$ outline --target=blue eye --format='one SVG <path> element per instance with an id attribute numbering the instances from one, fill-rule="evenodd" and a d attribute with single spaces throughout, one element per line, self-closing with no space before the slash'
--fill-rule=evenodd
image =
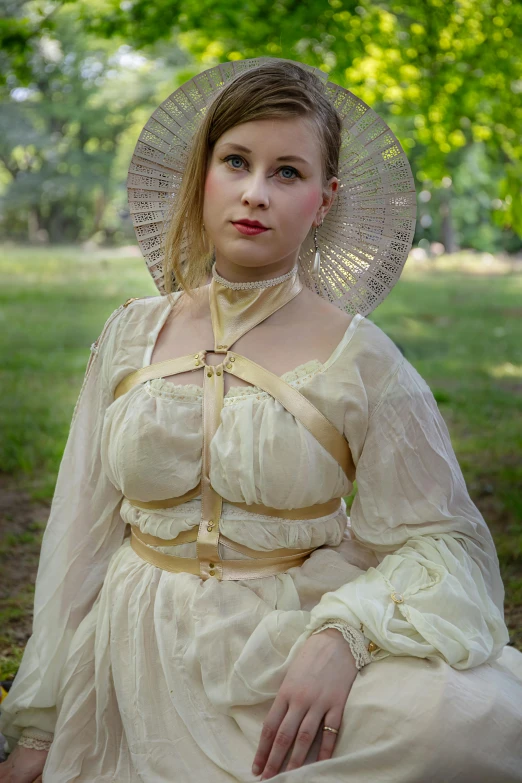
<path id="1" fill-rule="evenodd" d="M 289 171 L 293 173 L 298 177 L 299 175 L 297 171 L 292 167 L 285 166 L 280 169 L 280 171 L 285 171 L 283 170 Z M 283 177 L 283 179 L 290 179 L 287 177 Z"/>
<path id="2" fill-rule="evenodd" d="M 301 176 L 297 170 L 292 167 L 288 166 L 284 166 L 279 169 L 279 171 L 289 171 L 291 172 L 296 176 L 292 177 L 288 177 L 284 176 L 281 178 L 288 180 L 292 180 L 297 178 L 301 178 Z M 238 155 L 229 155 L 222 159 L 224 163 L 229 161 L 233 169 L 239 170 L 241 167 L 236 167 L 232 165 L 231 161 L 238 160 L 244 162 L 243 158 Z"/>
<path id="3" fill-rule="evenodd" d="M 224 161 L 234 160 L 238 160 L 242 161 L 242 159 L 240 156 L 236 156 L 232 155 L 233 156 L 229 156 L 223 160 L 226 160 Z M 231 167 L 235 168 L 234 166 Z"/>

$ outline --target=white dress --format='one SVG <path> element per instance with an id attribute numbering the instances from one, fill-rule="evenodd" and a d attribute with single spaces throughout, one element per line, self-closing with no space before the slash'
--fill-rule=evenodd
<path id="1" fill-rule="evenodd" d="M 302 566 L 271 577 L 227 582 L 161 570 L 142 560 L 130 546 L 128 522 L 147 533 L 169 539 L 199 523 L 199 497 L 179 507 L 150 511 L 132 506 L 125 497 L 146 501 L 180 496 L 199 483 L 202 463 L 202 388 L 157 379 L 140 384 L 114 401 L 114 389 L 125 376 L 150 362 L 154 344 L 171 308 L 165 296 L 137 300 L 112 313 L 93 352 L 72 421 L 43 541 L 36 585 L 33 632 L 9 695 L 1 705 L 0 728 L 12 748 L 25 726 L 55 733 L 43 775 L 43 783 L 138 783 L 227 783 L 257 780 L 250 772 L 262 725 L 290 664 L 308 636 L 328 618 L 340 618 L 363 631 L 378 647 L 372 662 L 358 673 L 348 699 L 332 759 L 316 762 L 318 736 L 303 768 L 277 775 L 274 781 L 376 783 L 513 783 L 522 781 L 522 654 L 510 647 L 503 617 L 503 588 L 493 541 L 482 516 L 470 498 L 444 422 L 429 387 L 382 330 L 364 316 L 356 316 L 327 363 L 313 359 L 285 375 L 348 439 L 356 467 L 357 492 L 348 520 L 344 500 L 342 511 L 316 520 L 292 520 L 254 515 L 224 501 L 221 529 L 226 536 L 255 550 L 319 547 Z M 226 394 L 219 427 L 211 444 L 211 484 L 225 499 L 288 509 L 316 504 L 350 494 L 353 487 L 335 460 L 277 400 L 255 387 L 235 387 Z M 195 558 L 195 542 L 159 550 Z M 223 549 L 222 557 L 240 558 L 239 553 Z M 403 594 L 402 604 L 390 599 L 393 591 Z"/>

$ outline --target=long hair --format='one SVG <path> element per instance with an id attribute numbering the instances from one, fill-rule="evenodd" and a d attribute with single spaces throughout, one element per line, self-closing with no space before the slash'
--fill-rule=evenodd
<path id="1" fill-rule="evenodd" d="M 304 117 L 316 127 L 322 155 L 324 187 L 331 177 L 337 176 L 341 143 L 342 120 L 325 93 L 323 84 L 315 74 L 291 61 L 274 60 L 251 68 L 230 80 L 222 89 L 209 106 L 193 137 L 177 199 L 172 214 L 167 220 L 168 226 L 165 238 L 163 270 L 167 295 L 183 289 L 190 297 L 195 289 L 204 285 L 212 267 L 214 248 L 203 227 L 203 211 L 205 180 L 214 145 L 225 132 L 241 123 L 265 119 Z"/>

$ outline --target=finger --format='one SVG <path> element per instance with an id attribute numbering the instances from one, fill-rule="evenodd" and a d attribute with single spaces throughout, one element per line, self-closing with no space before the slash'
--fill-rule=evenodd
<path id="1" fill-rule="evenodd" d="M 305 716 L 298 730 L 293 749 L 292 754 L 286 767 L 285 771 L 289 771 L 302 766 L 312 745 L 317 733 L 322 726 L 322 721 L 323 713 L 310 710 Z"/>
<path id="2" fill-rule="evenodd" d="M 299 727 L 305 714 L 305 710 L 299 710 L 292 706 L 287 713 L 275 735 L 270 753 L 262 774 L 261 780 L 265 780 L 277 774 L 279 771 L 289 749 L 294 741 Z"/>
<path id="3" fill-rule="evenodd" d="M 336 733 L 326 730 L 322 730 L 322 738 L 320 747 L 317 758 L 317 761 L 319 761 L 331 758 L 335 747 L 338 735 Z M 340 729 L 343 712 L 338 709 L 332 709 L 325 714 L 323 723 L 322 725 L 337 729 Z"/>
<path id="4" fill-rule="evenodd" d="M 288 701 L 278 697 L 274 702 L 263 724 L 260 740 L 253 762 L 252 773 L 257 776 L 263 771 L 265 764 L 271 750 L 273 742 L 280 725 L 284 718 L 288 710 Z"/>

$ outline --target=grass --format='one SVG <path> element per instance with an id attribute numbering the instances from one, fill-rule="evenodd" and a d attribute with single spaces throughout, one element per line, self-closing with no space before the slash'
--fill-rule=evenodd
<path id="1" fill-rule="evenodd" d="M 67 435 L 70 419 L 83 377 L 91 344 L 99 335 L 105 321 L 114 309 L 131 296 L 147 296 L 158 292 L 138 258 L 108 258 L 83 254 L 79 249 L 37 249 L 3 248 L 0 252 L 0 406 L 0 470 L 5 473 L 23 473 L 31 483 L 35 496 L 48 497 L 52 494 L 55 477 Z"/>
<path id="2" fill-rule="evenodd" d="M 494 535 L 506 588 L 507 614 L 513 641 L 522 649 L 522 488 L 520 395 L 522 390 L 522 345 L 520 339 L 522 269 L 495 259 L 485 264 L 475 257 L 459 254 L 423 264 L 408 263 L 394 289 L 370 316 L 396 343 L 430 385 L 450 431 L 453 445 L 473 500 L 478 505 Z M 83 252 L 80 248 L 25 248 L 5 245 L 0 250 L 0 476 L 11 479 L 35 501 L 50 502 L 75 403 L 82 382 L 91 344 L 97 338 L 108 315 L 129 297 L 156 295 L 157 291 L 137 250 Z M 8 630 L 16 627 L 20 615 L 31 611 L 33 596 L 30 584 L 11 595 L 5 585 L 0 603 L 0 679 L 10 677 L 18 666 L 23 645 Z M 38 551 L 41 540 L 37 527 L 9 533 L 10 521 L 5 518 L 0 526 L 0 560 L 26 548 Z M 346 499 L 350 507 L 354 495 Z"/>

